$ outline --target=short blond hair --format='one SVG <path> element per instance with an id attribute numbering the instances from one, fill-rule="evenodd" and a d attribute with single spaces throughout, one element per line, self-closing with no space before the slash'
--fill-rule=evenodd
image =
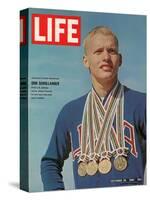
<path id="1" fill-rule="evenodd" d="M 88 33 L 84 39 L 83 44 L 84 49 L 84 53 L 87 54 L 87 44 L 90 38 L 91 39 L 95 34 L 99 33 L 106 36 L 112 36 L 114 39 L 118 50 L 119 46 L 119 44 L 117 36 L 112 31 L 109 27 L 103 26 L 97 26 L 95 27 Z"/>

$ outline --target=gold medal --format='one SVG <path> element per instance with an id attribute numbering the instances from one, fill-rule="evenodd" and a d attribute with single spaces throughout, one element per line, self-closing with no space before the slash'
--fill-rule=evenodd
<path id="1" fill-rule="evenodd" d="M 98 163 L 97 165 L 96 161 L 91 161 L 87 164 L 86 169 L 86 171 L 88 175 L 92 176 L 92 175 L 96 174 L 98 167 Z"/>
<path id="2" fill-rule="evenodd" d="M 79 176 L 85 176 L 86 174 L 86 165 L 88 165 L 84 162 L 80 162 L 78 166 L 78 172 Z"/>
<path id="3" fill-rule="evenodd" d="M 112 166 L 111 161 L 107 159 L 104 159 L 100 161 L 98 168 L 100 173 L 104 174 L 108 174 L 106 173 L 110 172 Z"/>
<path id="4" fill-rule="evenodd" d="M 118 157 L 114 159 L 114 166 L 116 170 L 121 171 L 125 170 L 127 167 L 127 163 L 128 165 L 127 160 L 124 156 L 118 156 Z"/>

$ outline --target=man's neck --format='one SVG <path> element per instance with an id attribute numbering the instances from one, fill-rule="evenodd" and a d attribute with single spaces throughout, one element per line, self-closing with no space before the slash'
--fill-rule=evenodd
<path id="1" fill-rule="evenodd" d="M 101 97 L 105 97 L 111 90 L 117 82 L 117 79 L 116 79 L 109 81 L 105 82 L 99 81 L 99 82 L 95 80 L 92 80 L 92 83 L 95 90 L 97 94 Z"/>

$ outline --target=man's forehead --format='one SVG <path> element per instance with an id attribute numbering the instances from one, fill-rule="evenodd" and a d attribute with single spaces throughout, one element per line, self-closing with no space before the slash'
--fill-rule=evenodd
<path id="1" fill-rule="evenodd" d="M 100 41 L 101 42 L 115 43 L 115 39 L 113 35 L 109 34 L 105 35 L 101 33 L 96 33 L 96 34 L 91 36 L 90 38 L 89 36 L 88 42 L 91 43 Z"/>
<path id="2" fill-rule="evenodd" d="M 117 48 L 117 46 L 114 36 L 109 34 L 109 35 L 100 34 L 96 34 L 94 35 L 87 40 L 87 49 L 91 49 L 92 47 L 94 48 L 98 48 L 102 47 L 103 48 L 104 46 L 108 47 L 112 47 Z"/>
<path id="3" fill-rule="evenodd" d="M 97 46 L 101 47 L 104 46 L 109 46 L 114 48 L 118 51 L 119 50 L 119 46 L 117 37 L 116 36 L 113 32 L 109 31 L 102 32 L 99 28 L 99 30 L 91 32 L 85 39 L 84 42 L 84 51 L 86 55 L 87 51 L 90 51 Z"/>

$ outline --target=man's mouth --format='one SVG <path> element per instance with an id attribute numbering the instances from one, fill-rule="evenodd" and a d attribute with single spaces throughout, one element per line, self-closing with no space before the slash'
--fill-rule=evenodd
<path id="1" fill-rule="evenodd" d="M 105 71 L 111 71 L 112 69 L 112 65 L 106 64 L 104 64 L 99 67 Z"/>

